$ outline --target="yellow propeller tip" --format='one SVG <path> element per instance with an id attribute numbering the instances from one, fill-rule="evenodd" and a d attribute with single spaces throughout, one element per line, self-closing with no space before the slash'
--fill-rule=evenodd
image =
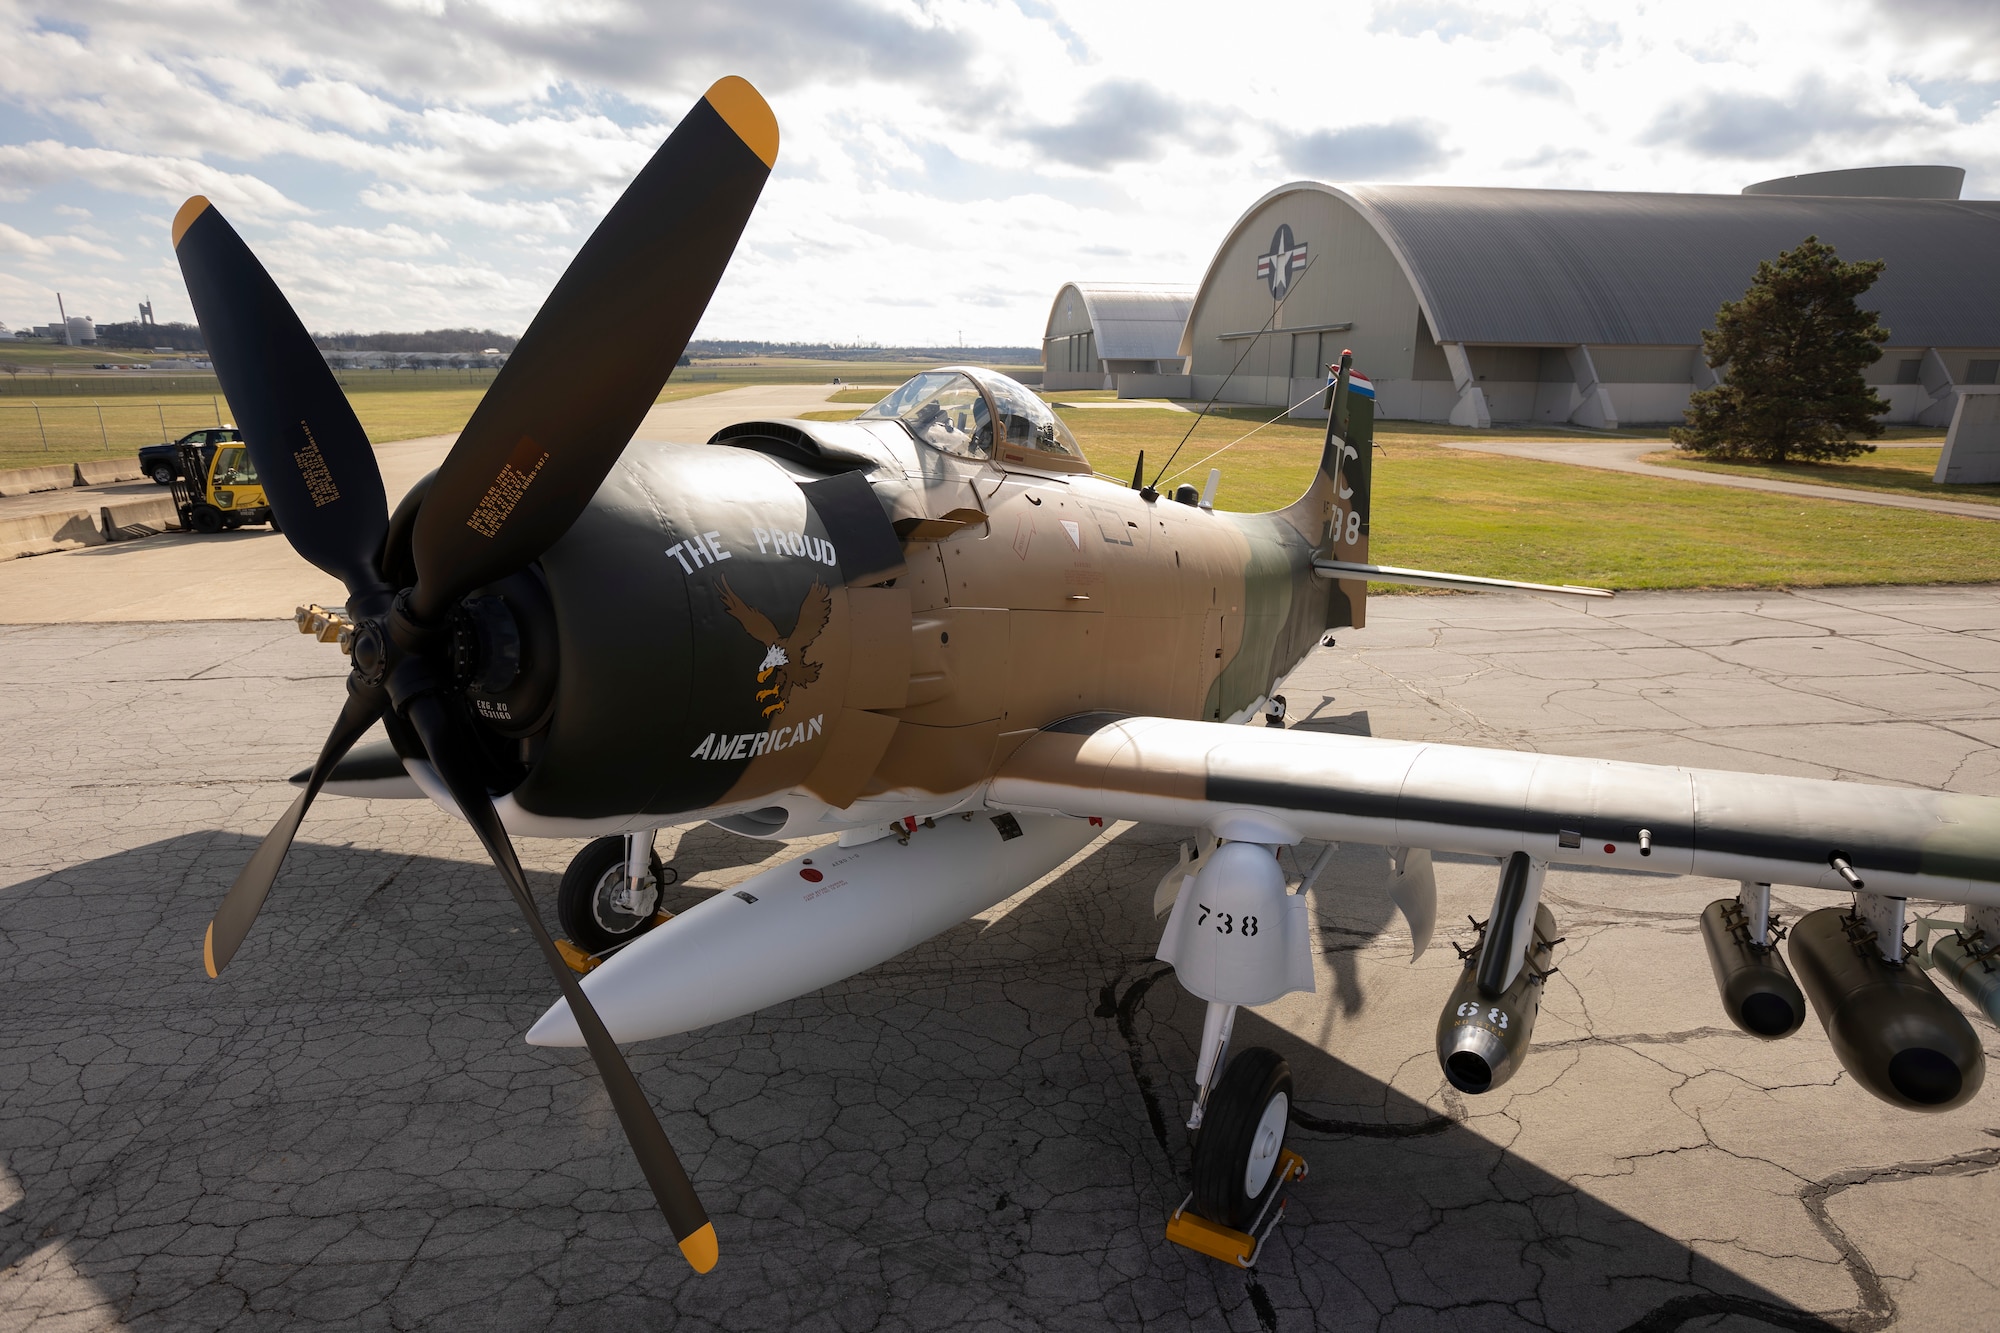
<path id="1" fill-rule="evenodd" d="M 702 1227 L 679 1241 L 680 1248 L 691 1267 L 698 1273 L 704 1274 L 712 1270 L 718 1261 L 719 1253 L 718 1241 L 712 1223 L 704 1223 Z"/>
<path id="2" fill-rule="evenodd" d="M 705 99 L 768 169 L 775 165 L 779 146 L 779 132 L 775 115 L 761 94 L 746 80 L 737 76 L 727 76 L 713 84 L 706 92 Z"/>
<path id="3" fill-rule="evenodd" d="M 213 979 L 219 977 L 219 971 L 214 958 L 213 947 L 213 922 L 205 929 L 203 952 L 204 965 L 208 976 Z"/>
<path id="4" fill-rule="evenodd" d="M 205 196 L 195 195 L 186 200 L 177 212 L 172 223 L 171 235 L 173 245 L 177 248 L 184 234 L 200 215 L 210 207 L 210 202 Z"/>

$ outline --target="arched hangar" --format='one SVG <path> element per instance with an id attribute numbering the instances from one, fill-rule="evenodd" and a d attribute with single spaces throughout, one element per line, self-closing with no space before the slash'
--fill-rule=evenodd
<path id="1" fill-rule="evenodd" d="M 1053 390 L 1136 388 L 1141 392 L 1166 392 L 1147 381 L 1163 373 L 1178 375 L 1182 368 L 1181 338 L 1195 295 L 1193 288 L 1158 284 L 1068 282 L 1059 290 L 1052 305 L 1044 337 L 1044 389 Z"/>
<path id="2" fill-rule="evenodd" d="M 2000 380 L 2000 201 L 1957 199 L 1962 170 L 1889 166 L 1763 182 L 1735 195 L 1416 186 L 1336 186 L 1307 180 L 1278 187 L 1257 201 L 1232 227 L 1200 284 L 1178 350 L 1188 361 L 1193 397 L 1317 410 L 1313 392 L 1343 347 L 1376 385 L 1379 416 L 1485 426 L 1495 421 L 1568 422 L 1587 427 L 1678 421 L 1690 393 L 1715 381 L 1698 351 L 1721 302 L 1741 296 L 1759 264 L 1815 233 L 1847 259 L 1885 259 L 1888 267 L 1865 299 L 1891 333 L 1883 357 L 1866 374 L 1891 407 L 1888 420 L 1946 424 L 1962 389 Z"/>

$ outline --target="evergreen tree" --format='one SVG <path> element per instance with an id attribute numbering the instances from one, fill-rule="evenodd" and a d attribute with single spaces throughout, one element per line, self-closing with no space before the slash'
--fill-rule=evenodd
<path id="1" fill-rule="evenodd" d="M 1883 427 L 1875 417 L 1889 406 L 1865 384 L 1861 371 L 1882 357 L 1880 345 L 1890 334 L 1856 303 L 1886 267 L 1882 260 L 1842 262 L 1832 247 L 1809 235 L 1797 248 L 1761 263 L 1744 297 L 1721 305 L 1714 329 L 1703 331 L 1703 359 L 1727 376 L 1722 383 L 1693 395 L 1685 413 L 1686 424 L 1669 432 L 1679 448 L 1711 458 L 1766 462 L 1838 460 L 1873 451 L 1874 445 L 1858 442 L 1881 435 Z"/>

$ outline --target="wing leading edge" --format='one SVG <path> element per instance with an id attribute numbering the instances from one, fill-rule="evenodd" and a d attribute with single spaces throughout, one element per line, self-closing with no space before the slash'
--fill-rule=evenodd
<path id="1" fill-rule="evenodd" d="M 1337 840 L 1505 858 L 1518 850 L 1552 864 L 1624 868 L 1847 891 L 1831 860 L 1843 855 L 1873 892 L 2000 907 L 2000 799 L 1871 785 L 1158 718 L 1099 717 L 1065 722 L 1028 740 L 1004 765 L 989 788 L 988 804 L 1013 810 L 1203 826 L 1224 826 L 1232 816 L 1277 826 L 1258 841 Z"/>

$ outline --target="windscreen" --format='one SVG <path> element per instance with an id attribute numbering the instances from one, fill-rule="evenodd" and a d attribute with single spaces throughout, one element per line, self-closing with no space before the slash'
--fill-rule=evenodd
<path id="1" fill-rule="evenodd" d="M 977 386 L 963 373 L 940 371 L 916 375 L 860 416 L 864 418 L 900 420 L 918 440 L 949 453 L 972 457 L 984 457 L 991 451 L 993 434 L 986 399 Z"/>

